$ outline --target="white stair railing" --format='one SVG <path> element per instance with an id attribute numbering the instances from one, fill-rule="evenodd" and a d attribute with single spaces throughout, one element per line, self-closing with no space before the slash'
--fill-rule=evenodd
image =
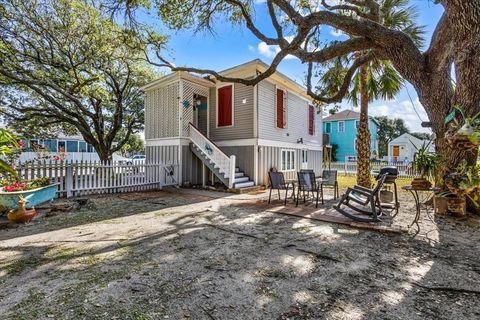
<path id="1" fill-rule="evenodd" d="M 194 145 L 198 147 L 205 155 L 206 158 L 212 161 L 214 165 L 218 168 L 220 173 L 224 175 L 224 177 L 229 179 L 229 188 L 233 188 L 234 184 L 235 176 L 235 165 L 236 159 L 234 155 L 228 157 L 224 152 L 202 133 L 190 122 L 190 139 Z"/>

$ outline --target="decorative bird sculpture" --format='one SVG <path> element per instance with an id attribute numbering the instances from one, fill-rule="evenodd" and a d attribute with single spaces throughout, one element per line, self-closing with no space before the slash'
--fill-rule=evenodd
<path id="1" fill-rule="evenodd" d="M 22 196 L 19 196 L 18 209 L 14 210 L 10 210 L 10 211 L 7 215 L 8 220 L 9 220 L 16 223 L 25 223 L 31 221 L 36 214 L 36 212 L 35 208 L 28 209 L 27 210 L 26 205 L 29 201 Z"/>

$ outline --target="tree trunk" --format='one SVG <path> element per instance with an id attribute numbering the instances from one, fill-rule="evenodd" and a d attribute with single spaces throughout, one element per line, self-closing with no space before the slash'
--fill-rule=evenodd
<path id="1" fill-rule="evenodd" d="M 357 134 L 357 184 L 369 188 L 371 187 L 370 159 L 371 154 L 370 150 L 371 140 L 369 128 L 368 107 L 368 99 L 369 101 L 367 86 L 368 69 L 366 66 L 362 66 L 360 70 L 360 90 L 361 94 L 360 113 L 360 119 Z"/>

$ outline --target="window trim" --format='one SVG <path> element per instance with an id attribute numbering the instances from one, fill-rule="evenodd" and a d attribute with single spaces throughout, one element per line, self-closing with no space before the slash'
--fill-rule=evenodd
<path id="1" fill-rule="evenodd" d="M 281 172 L 292 172 L 296 171 L 297 159 L 296 150 L 294 149 L 281 149 L 280 156 L 281 156 L 280 159 L 281 163 L 280 164 Z M 287 157 L 285 160 L 285 168 L 283 168 L 283 156 L 284 152 L 286 156 L 288 152 L 289 153 L 293 155 L 293 164 L 292 168 L 289 168 L 289 165 L 287 161 Z"/>
<path id="2" fill-rule="evenodd" d="M 215 93 L 216 97 L 215 102 L 216 107 L 215 118 L 215 127 L 216 129 L 233 127 L 235 124 L 235 107 L 234 103 L 235 99 L 235 88 L 234 83 L 222 83 L 221 85 L 217 85 L 215 89 L 216 91 Z M 219 105 L 218 93 L 221 88 L 225 87 L 227 86 L 231 86 L 232 88 L 232 105 L 231 103 L 232 109 L 232 124 L 230 125 L 224 126 L 220 126 L 218 125 Z"/>
<path id="3" fill-rule="evenodd" d="M 275 128 L 280 130 L 284 130 L 288 129 L 288 91 L 282 87 L 280 86 L 275 85 L 274 88 L 275 88 L 274 93 L 274 126 Z M 284 97 L 283 95 L 284 105 L 284 127 L 282 128 L 277 126 L 277 90 L 279 90 L 283 91 Z"/>
<path id="4" fill-rule="evenodd" d="M 360 122 L 360 120 L 355 120 L 355 128 L 358 129 Z"/>
<path id="5" fill-rule="evenodd" d="M 337 128 L 337 132 L 340 133 L 344 133 L 345 131 L 345 121 L 338 121 Z M 340 123 L 344 124 L 343 125 L 343 129 L 344 130 L 340 131 Z"/>

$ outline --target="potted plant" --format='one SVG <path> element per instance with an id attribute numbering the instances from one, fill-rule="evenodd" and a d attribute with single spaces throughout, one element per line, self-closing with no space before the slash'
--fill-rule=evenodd
<path id="1" fill-rule="evenodd" d="M 0 199 L 0 205 L 4 211 L 7 209 L 17 209 L 19 205 L 19 200 L 23 197 L 30 208 L 34 206 L 51 200 L 55 198 L 57 189 L 57 185 L 51 185 L 48 178 L 42 178 L 29 181 L 19 181 L 17 171 L 6 161 L 19 152 L 20 146 L 18 137 L 11 131 L 0 127 L 0 174 L 1 178 Z"/>
<path id="2" fill-rule="evenodd" d="M 427 179 L 434 176 L 435 170 L 438 163 L 438 158 L 436 154 L 429 151 L 431 140 L 427 143 L 423 143 L 421 147 L 417 147 L 412 143 L 417 151 L 416 151 L 412 165 L 419 177 L 414 178 L 411 184 L 414 187 L 420 189 L 429 189 L 433 184 Z"/>
<path id="3" fill-rule="evenodd" d="M 462 216 L 466 214 L 466 198 L 470 199 L 474 205 L 479 206 L 478 199 L 478 193 L 480 190 L 480 168 L 476 165 L 468 165 L 466 161 L 463 161 L 456 169 L 454 172 L 447 174 L 444 178 L 444 184 L 448 191 L 440 194 L 437 197 L 447 198 L 443 200 L 439 199 L 437 201 L 439 207 L 434 210 L 440 213 L 451 213 L 456 216 Z M 446 203 L 446 207 L 441 205 L 442 201 Z M 444 208 L 447 212 L 442 212 Z"/>
<path id="4" fill-rule="evenodd" d="M 474 149 L 480 147 L 480 113 L 478 113 L 472 117 L 467 117 L 464 112 L 462 108 L 456 106 L 455 110 L 459 112 L 463 118 L 464 124 L 460 125 L 456 118 L 453 122 L 447 135 L 447 139 L 450 144 L 457 148 L 466 149 Z"/>

